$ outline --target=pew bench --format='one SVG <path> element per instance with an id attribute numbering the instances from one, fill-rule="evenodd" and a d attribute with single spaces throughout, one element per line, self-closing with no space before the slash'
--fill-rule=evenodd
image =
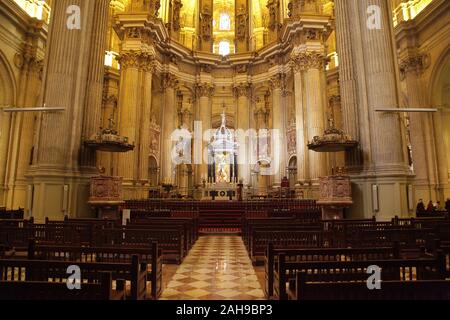
<path id="1" fill-rule="evenodd" d="M 113 289 L 113 284 L 111 272 L 101 272 L 99 283 L 83 283 L 80 290 L 69 290 L 65 282 L 30 281 L 0 281 L 0 300 L 87 300 L 126 300 L 125 284 L 124 280 L 116 280 L 116 289 Z"/>
<path id="2" fill-rule="evenodd" d="M 303 272 L 297 272 L 295 283 L 291 284 L 288 291 L 288 299 L 293 300 L 387 300 L 450 300 L 450 281 L 440 280 L 397 281 L 381 281 L 381 290 L 369 290 L 367 286 L 366 282 L 348 282 L 350 281 L 321 283 L 315 282 L 307 282 L 307 275 Z"/>
<path id="3" fill-rule="evenodd" d="M 96 283 L 100 281 L 102 272 L 110 272 L 113 280 L 118 280 L 122 279 L 131 283 L 129 295 L 132 300 L 142 300 L 146 298 L 147 292 L 147 264 L 139 262 L 139 256 L 133 255 L 131 263 L 80 262 L 74 261 L 59 261 L 37 260 L 26 260 L 0 259 L 0 281 L 13 282 L 21 281 L 50 282 L 60 282 L 67 283 L 68 275 L 67 270 L 69 266 L 76 265 L 80 267 L 81 271 L 81 283 Z"/>

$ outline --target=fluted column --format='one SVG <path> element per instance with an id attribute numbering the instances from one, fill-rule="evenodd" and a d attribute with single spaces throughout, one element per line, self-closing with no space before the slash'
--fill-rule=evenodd
<path id="1" fill-rule="evenodd" d="M 250 137 L 247 136 L 249 128 L 250 118 L 250 105 L 249 101 L 250 93 L 250 86 L 247 84 L 241 84 L 234 87 L 235 95 L 237 99 L 237 111 L 236 128 L 237 138 L 239 146 L 238 153 L 238 175 L 239 173 L 238 181 L 242 179 L 244 184 L 246 185 L 250 183 L 250 158 L 249 156 L 250 152 L 249 148 L 250 144 Z"/>
<path id="2" fill-rule="evenodd" d="M 265 196 L 267 195 L 268 187 L 268 181 L 270 174 L 270 164 L 265 161 L 261 161 L 262 158 L 267 158 L 269 154 L 265 154 L 269 143 L 268 139 L 267 118 L 267 109 L 263 107 L 259 108 L 255 111 L 256 122 L 258 131 L 258 155 L 257 159 L 259 160 L 258 165 L 259 165 L 258 188 L 258 195 Z"/>
<path id="3" fill-rule="evenodd" d="M 338 55 L 339 57 L 339 78 L 342 112 L 342 119 L 343 131 L 359 142 L 360 138 L 358 123 L 359 113 L 356 80 L 356 71 L 354 67 L 355 59 L 352 50 L 352 41 L 351 34 L 354 30 L 352 29 L 351 18 L 352 14 L 347 0 L 335 0 L 336 41 Z M 361 143 L 357 148 L 346 153 L 346 165 L 349 171 L 350 171 L 362 165 L 361 152 Z"/>
<path id="4" fill-rule="evenodd" d="M 6 203 L 6 207 L 12 208 L 21 207 L 28 210 L 26 200 L 26 174 L 30 166 L 30 161 L 33 144 L 33 139 L 36 114 L 28 112 L 18 113 L 14 115 L 13 134 L 12 141 L 8 155 L 9 168 L 8 181 L 8 194 Z M 39 87 L 41 83 L 40 77 L 40 73 L 42 69 L 42 61 L 37 60 L 34 50 L 29 52 L 30 47 L 26 46 L 27 50 L 21 55 L 23 62 L 21 73 L 20 88 L 17 92 L 21 92 L 18 101 L 18 105 L 22 107 L 36 107 L 39 96 Z"/>
<path id="5" fill-rule="evenodd" d="M 119 104 L 119 123 L 118 127 L 119 134 L 128 138 L 129 143 L 136 144 L 139 140 L 139 127 L 141 96 L 140 69 L 142 59 L 146 59 L 144 54 L 136 52 L 123 52 L 119 58 L 119 62 L 121 66 L 121 72 Z M 135 150 L 122 154 L 118 154 L 118 175 L 123 177 L 124 183 L 129 185 L 138 179 L 139 157 L 138 158 L 139 150 L 135 148 Z"/>
<path id="6" fill-rule="evenodd" d="M 82 135 L 82 139 L 89 139 L 99 131 L 101 115 L 102 98 L 104 79 L 104 58 L 106 46 L 106 37 L 108 25 L 109 11 L 109 6 L 110 0 L 99 0 L 95 2 L 93 18 L 93 23 L 96 27 L 93 31 L 91 41 L 88 78 L 86 84 L 86 98 L 84 106 L 84 114 Z M 80 165 L 89 171 L 94 172 L 96 167 L 96 153 L 93 149 L 85 148 L 83 144 L 81 147 L 81 161 Z"/>
<path id="7" fill-rule="evenodd" d="M 142 64 L 143 70 L 143 82 L 142 105 L 140 124 L 141 131 L 140 132 L 139 155 L 139 175 L 138 177 L 142 184 L 147 184 L 149 181 L 149 167 L 150 145 L 150 130 L 152 106 L 152 90 L 153 74 L 155 71 L 155 67 L 153 58 L 150 58 Z"/>
<path id="8" fill-rule="evenodd" d="M 295 105 L 296 129 L 297 172 L 297 178 L 298 182 L 303 183 L 308 179 L 307 160 L 307 155 L 305 133 L 305 112 L 303 88 L 304 88 L 302 71 L 303 72 L 305 68 L 305 62 L 301 55 L 296 55 L 292 57 L 292 61 L 294 74 L 294 93 L 295 97 L 294 101 Z"/>
<path id="9" fill-rule="evenodd" d="M 53 2 L 52 13 L 47 46 L 46 65 L 44 73 L 43 101 L 50 107 L 62 107 L 66 109 L 62 112 L 46 113 L 39 115 L 39 123 L 34 162 L 30 172 L 34 184 L 33 205 L 33 215 L 40 221 L 46 215 L 52 218 L 62 218 L 65 214 L 74 215 L 89 215 L 90 210 L 87 204 L 88 178 L 80 176 L 80 153 L 85 117 L 85 111 L 83 107 L 91 94 L 92 101 L 101 101 L 101 90 L 90 93 L 86 81 L 90 79 L 96 79 L 95 70 L 92 66 L 98 66 L 105 60 L 98 49 L 92 48 L 94 35 L 101 39 L 101 30 L 105 30 L 103 19 L 98 19 L 93 15 L 100 4 L 97 0 L 59 0 Z M 67 9 L 74 4 L 80 8 L 80 29 L 71 29 L 67 27 L 68 16 Z M 48 183 L 48 174 L 53 176 L 52 184 Z M 91 50 L 97 50 L 98 55 L 92 57 Z M 100 94 L 98 99 L 94 94 Z"/>
<path id="10" fill-rule="evenodd" d="M 272 91 L 273 107 L 273 122 L 272 141 L 271 145 L 272 149 L 272 158 L 273 160 L 271 165 L 274 176 L 274 181 L 272 182 L 276 185 L 280 185 L 283 177 L 286 176 L 286 165 L 287 167 L 286 158 L 287 151 L 286 142 L 286 136 L 285 132 L 286 128 L 285 111 L 282 94 L 285 87 L 285 74 L 279 74 L 271 78 L 270 83 Z"/>
<path id="11" fill-rule="evenodd" d="M 178 85 L 178 79 L 173 75 L 168 73 L 163 75 L 164 104 L 162 126 L 162 144 L 161 165 L 162 169 L 161 171 L 162 183 L 173 184 L 175 179 L 175 164 L 172 158 L 172 151 L 173 147 L 172 135 L 177 126 L 177 117 L 176 94 L 176 89 Z"/>
<path id="12" fill-rule="evenodd" d="M 307 133 L 308 141 L 312 141 L 314 137 L 323 135 L 325 128 L 324 109 L 325 111 L 325 102 L 321 93 L 326 89 L 322 87 L 321 74 L 324 70 L 324 56 L 320 53 L 311 52 L 313 53 L 304 53 L 303 58 L 305 61 L 305 86 L 307 125 Z M 309 179 L 317 182 L 317 178 L 327 175 L 326 161 L 326 157 L 324 153 L 309 151 L 308 161 L 309 165 Z"/>
<path id="13" fill-rule="evenodd" d="M 362 0 L 360 3 L 359 12 L 362 18 L 366 16 L 367 8 L 372 5 L 376 5 L 380 7 L 382 11 L 382 24 L 380 30 L 371 30 L 365 27 L 361 28 L 362 49 L 364 56 L 364 63 L 366 75 L 367 100 L 370 123 L 370 139 L 372 147 L 372 161 L 378 172 L 387 172 L 408 173 L 405 159 L 399 118 L 397 114 L 382 114 L 374 110 L 380 107 L 398 107 L 398 98 L 396 73 L 394 67 L 395 56 L 392 39 L 393 34 L 391 18 L 391 14 L 387 0 Z"/>
<path id="14" fill-rule="evenodd" d="M 209 142 L 209 138 L 206 134 L 212 127 L 211 120 L 212 122 L 212 113 L 210 99 L 214 89 L 212 85 L 205 83 L 201 84 L 198 84 L 196 88 L 196 93 L 198 100 L 198 109 L 196 113 L 196 120 L 201 123 L 201 137 L 202 135 L 201 143 L 199 143 L 198 150 L 196 157 L 201 157 L 201 159 L 196 159 L 195 163 L 197 163 L 197 168 L 195 171 L 195 180 L 197 185 L 201 184 L 203 180 L 207 181 L 208 175 L 208 162 L 207 147 Z"/>

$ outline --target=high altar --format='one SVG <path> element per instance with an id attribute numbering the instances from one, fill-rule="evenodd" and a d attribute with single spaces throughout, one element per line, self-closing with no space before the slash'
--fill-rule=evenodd
<path id="1" fill-rule="evenodd" d="M 222 114 L 222 120 L 221 125 L 214 133 L 208 146 L 208 174 L 206 182 L 203 185 L 202 199 L 215 200 L 237 200 L 238 168 L 238 163 L 237 158 L 239 145 L 236 141 L 235 133 L 226 127 L 226 116 L 225 111 Z"/>

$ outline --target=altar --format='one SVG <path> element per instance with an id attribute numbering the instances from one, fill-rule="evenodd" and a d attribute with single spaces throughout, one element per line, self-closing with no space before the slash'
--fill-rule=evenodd
<path id="1" fill-rule="evenodd" d="M 238 180 L 238 171 L 237 154 L 239 146 L 233 131 L 227 128 L 226 123 L 226 116 L 225 111 L 222 114 L 222 119 L 221 126 L 217 129 L 208 145 L 208 175 L 203 187 L 203 200 L 220 200 L 224 201 L 228 200 L 237 200 L 238 196 L 237 188 Z"/>

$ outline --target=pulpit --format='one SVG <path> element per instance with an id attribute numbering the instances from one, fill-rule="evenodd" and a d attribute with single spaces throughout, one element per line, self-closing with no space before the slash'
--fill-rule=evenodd
<path id="1" fill-rule="evenodd" d="M 126 202 L 123 201 L 122 182 L 122 177 L 102 176 L 96 176 L 91 178 L 90 195 L 88 203 L 96 212 L 97 218 L 108 219 L 120 219 L 120 206 Z"/>
<path id="2" fill-rule="evenodd" d="M 352 198 L 350 177 L 345 175 L 334 175 L 320 178 L 320 197 L 316 204 L 322 206 L 322 219 L 327 220 L 344 219 L 344 208 L 350 207 L 353 203 Z"/>

